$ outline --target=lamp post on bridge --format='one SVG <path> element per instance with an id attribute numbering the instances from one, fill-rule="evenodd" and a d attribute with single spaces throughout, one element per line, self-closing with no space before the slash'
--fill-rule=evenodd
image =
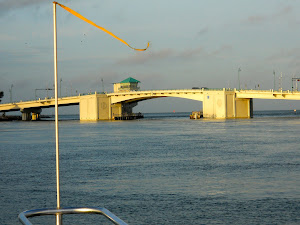
<path id="1" fill-rule="evenodd" d="M 101 78 L 102 86 L 102 92 L 105 93 L 104 89 L 104 85 L 103 78 Z"/>
<path id="2" fill-rule="evenodd" d="M 238 85 L 240 91 L 240 76 L 241 68 L 239 66 L 238 71 L 238 83 L 239 87 Z"/>
<path id="3" fill-rule="evenodd" d="M 294 77 L 293 79 L 292 77 L 292 90 L 293 92 L 295 88 L 295 91 L 298 91 L 298 83 L 296 83 L 300 81 L 300 78 L 298 78 Z"/>
<path id="4" fill-rule="evenodd" d="M 61 86 L 62 78 L 60 78 L 60 99 L 61 97 Z"/>
<path id="5" fill-rule="evenodd" d="M 12 84 L 9 90 L 10 94 L 10 101 L 12 104 L 12 92 L 13 84 Z"/>
<path id="6" fill-rule="evenodd" d="M 35 97 L 37 101 L 37 90 L 46 90 L 47 92 L 46 91 L 47 95 L 47 99 L 48 97 L 48 90 L 55 90 L 51 88 L 46 88 L 42 89 L 35 89 Z"/>
<path id="7" fill-rule="evenodd" d="M 275 71 L 273 69 L 274 81 L 274 90 L 273 88 L 274 92 L 276 87 L 275 84 Z"/>

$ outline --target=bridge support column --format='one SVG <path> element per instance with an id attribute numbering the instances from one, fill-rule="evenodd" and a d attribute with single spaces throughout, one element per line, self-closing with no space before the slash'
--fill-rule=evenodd
<path id="1" fill-rule="evenodd" d="M 253 99 L 235 99 L 235 111 L 236 113 L 235 118 L 252 118 L 253 116 Z"/>
<path id="2" fill-rule="evenodd" d="M 120 103 L 115 103 L 117 104 L 112 104 L 111 107 L 111 118 L 109 119 L 113 119 L 117 116 L 120 116 L 122 113 L 122 104 Z"/>
<path id="3" fill-rule="evenodd" d="M 42 111 L 42 109 L 40 108 L 36 108 L 38 109 L 34 109 L 30 110 L 32 111 L 32 120 L 40 120 L 40 114 Z"/>
<path id="4" fill-rule="evenodd" d="M 22 120 L 24 121 L 35 120 L 39 120 L 40 118 L 40 114 L 42 110 L 41 108 L 24 108 L 26 109 L 21 109 L 22 116 Z"/>
<path id="5" fill-rule="evenodd" d="M 85 121 L 86 121 L 109 120 L 114 119 L 115 116 L 119 116 L 123 114 L 131 114 L 132 112 L 132 108 L 138 104 L 136 103 L 121 103 L 111 104 L 111 98 L 109 97 L 105 94 L 99 94 L 95 93 L 95 95 L 81 96 L 79 109 L 80 107 L 80 120 Z"/>
<path id="6" fill-rule="evenodd" d="M 253 103 L 252 99 L 237 99 L 234 91 L 228 91 L 224 89 L 221 91 L 210 91 L 204 92 L 203 105 L 203 118 L 218 118 L 222 119 L 229 118 L 227 119 L 234 118 L 253 118 Z"/>
<path id="7" fill-rule="evenodd" d="M 82 96 L 80 100 L 80 120 L 84 120 L 91 121 L 98 120 L 98 106 L 97 95 L 95 92 L 95 95 L 92 95 Z"/>
<path id="8" fill-rule="evenodd" d="M 25 109 L 21 110 L 22 115 L 22 119 L 23 121 L 27 121 L 31 120 L 31 111 L 28 110 L 28 109 Z"/>
<path id="9" fill-rule="evenodd" d="M 137 104 L 137 102 L 132 102 L 134 103 L 119 103 L 111 105 L 112 117 L 111 119 L 114 119 L 115 116 L 119 117 L 123 115 L 128 115 L 132 114 L 133 110 L 132 112 L 133 106 L 134 108 Z"/>
<path id="10" fill-rule="evenodd" d="M 88 121 L 107 120 L 112 119 L 112 113 L 117 109 L 114 109 L 119 107 L 115 106 L 115 108 L 111 106 L 110 99 L 106 94 L 99 94 L 95 93 L 94 95 L 82 96 L 81 95 L 79 107 L 80 109 L 80 120 L 84 121 Z"/>

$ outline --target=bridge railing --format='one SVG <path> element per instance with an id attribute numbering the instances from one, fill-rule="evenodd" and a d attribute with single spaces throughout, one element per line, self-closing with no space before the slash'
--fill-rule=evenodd
<path id="1" fill-rule="evenodd" d="M 258 93 L 256 92 L 263 93 L 269 93 L 267 92 L 276 93 L 299 93 L 299 91 L 295 90 L 272 90 L 274 89 L 265 90 L 253 89 L 255 90 L 251 89 L 245 89 L 247 90 L 240 89 L 242 90 L 235 90 L 238 92 L 245 92 Z"/>
<path id="2" fill-rule="evenodd" d="M 148 93 L 165 92 L 175 93 L 178 92 L 195 92 L 212 91 L 224 91 L 222 90 L 231 91 L 229 90 L 233 91 L 233 89 L 227 88 L 216 88 L 212 89 L 204 88 L 199 89 L 201 88 L 197 89 L 169 89 L 151 90 L 145 90 L 135 91 L 121 92 L 117 92 L 107 93 L 108 95 L 112 95 L 117 94 L 115 95 L 130 93 Z"/>

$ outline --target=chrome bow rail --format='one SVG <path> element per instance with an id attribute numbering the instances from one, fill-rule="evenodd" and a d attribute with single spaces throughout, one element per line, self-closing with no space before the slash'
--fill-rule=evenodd
<path id="1" fill-rule="evenodd" d="M 30 217 L 40 216 L 47 215 L 54 215 L 61 214 L 59 215 L 68 214 L 82 214 L 86 213 L 93 214 L 100 214 L 104 216 L 108 219 L 113 223 L 119 225 L 127 225 L 127 224 L 115 215 L 108 210 L 104 208 L 98 207 L 93 207 L 89 208 L 83 207 L 69 207 L 71 208 L 54 209 L 56 208 L 42 209 L 37 209 L 25 211 L 19 214 L 19 220 L 25 225 L 34 225 L 27 219 Z"/>

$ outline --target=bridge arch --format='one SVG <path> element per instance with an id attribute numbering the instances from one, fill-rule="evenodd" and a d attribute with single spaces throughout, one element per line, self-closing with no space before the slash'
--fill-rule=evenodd
<path id="1" fill-rule="evenodd" d="M 203 101 L 203 91 L 201 90 L 197 90 L 190 89 L 186 90 L 175 90 L 145 91 L 130 92 L 124 93 L 112 93 L 107 95 L 111 98 L 111 104 L 122 103 L 130 103 L 142 101 L 156 98 L 173 97 L 187 99 L 199 101 Z"/>

